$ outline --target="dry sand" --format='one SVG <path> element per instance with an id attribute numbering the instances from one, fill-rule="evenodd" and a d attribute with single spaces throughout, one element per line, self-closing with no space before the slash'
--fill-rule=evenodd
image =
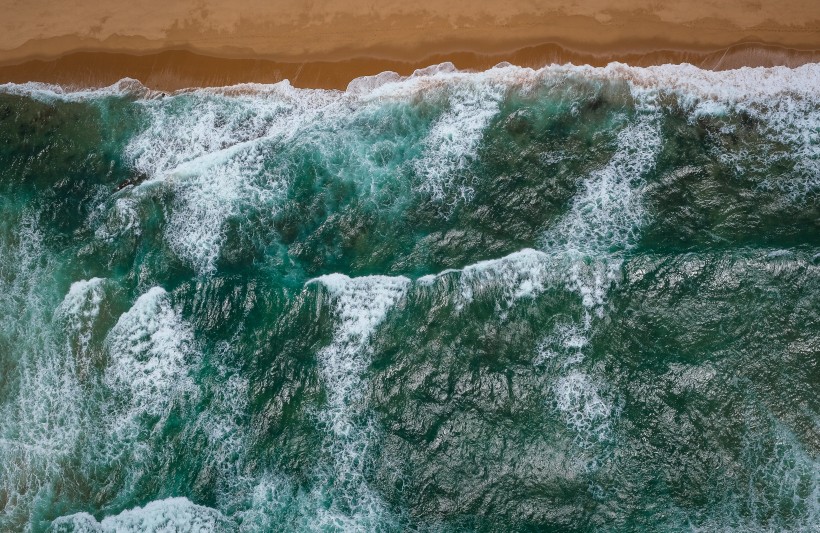
<path id="1" fill-rule="evenodd" d="M 253 0 L 233 1 L 183 0 L 68 0 L 58 3 L 48 0 L 0 0 L 0 81 L 46 81 L 78 86 L 106 85 L 129 75 L 153 87 L 167 90 L 189 86 L 220 85 L 249 81 L 268 82 L 289 78 L 296 86 L 342 88 L 354 77 L 391 70 L 404 74 L 430 64 L 451 60 L 458 68 L 485 69 L 501 61 L 536 67 L 555 62 L 600 65 L 616 60 L 638 65 L 688 62 L 707 68 L 720 69 L 762 65 L 797 65 L 820 60 L 820 0 L 702 0 L 661 2 L 654 0 L 508 0 L 421 0 L 417 2 L 348 0 Z"/>

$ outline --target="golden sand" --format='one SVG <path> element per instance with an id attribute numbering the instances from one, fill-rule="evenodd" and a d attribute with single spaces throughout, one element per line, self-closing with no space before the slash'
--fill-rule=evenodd
<path id="1" fill-rule="evenodd" d="M 100 2 L 77 0 L 58 3 L 42 0 L 5 0 L 0 25 L 0 82 L 45 81 L 77 86 L 104 86 L 124 77 L 133 77 L 152 87 L 167 90 L 190 86 L 224 85 L 242 82 L 272 82 L 286 78 L 301 87 L 344 88 L 352 78 L 388 70 L 408 74 L 417 68 L 449 60 L 461 69 L 484 69 L 503 61 L 536 68 L 553 62 L 602 65 L 614 60 L 639 65 L 688 62 L 705 68 L 722 69 L 744 66 L 797 65 L 820 60 L 820 0 L 703 0 L 664 2 L 652 0 L 574 0 L 415 1 L 316 0 L 300 2 L 276 0 L 212 1 L 107 0 Z"/>

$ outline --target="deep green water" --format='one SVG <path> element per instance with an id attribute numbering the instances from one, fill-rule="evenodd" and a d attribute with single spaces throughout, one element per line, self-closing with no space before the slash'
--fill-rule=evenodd
<path id="1" fill-rule="evenodd" d="M 820 65 L 710 73 L 686 66 L 637 69 L 614 64 L 606 69 L 554 67 L 539 71 L 505 67 L 476 74 L 431 71 L 403 81 L 361 80 L 346 93 L 292 89 L 287 83 L 161 95 L 126 81 L 107 90 L 73 93 L 35 84 L 0 86 L 0 531 L 130 531 L 818 531 L 820 509 Z"/>

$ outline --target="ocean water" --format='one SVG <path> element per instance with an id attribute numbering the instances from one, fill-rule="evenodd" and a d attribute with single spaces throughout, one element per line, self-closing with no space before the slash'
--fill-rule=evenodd
<path id="1" fill-rule="evenodd" d="M 126 79 L 108 89 L 74 92 L 40 84 L 0 85 L 0 531 L 817 531 L 820 523 L 820 66 L 709 72 L 691 66 L 524 69 L 504 64 L 482 73 L 460 73 L 445 63 L 404 78 L 388 74 L 353 81 L 346 92 L 295 89 L 286 82 L 162 94 Z"/>

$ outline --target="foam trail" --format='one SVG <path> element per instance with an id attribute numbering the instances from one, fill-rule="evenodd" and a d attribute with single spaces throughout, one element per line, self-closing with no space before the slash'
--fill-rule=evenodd
<path id="1" fill-rule="evenodd" d="M 410 283 L 410 279 L 403 277 L 371 276 L 352 278 L 339 274 L 330 274 L 311 281 L 323 285 L 331 298 L 336 312 L 336 324 L 332 343 L 318 353 L 319 369 L 328 394 L 327 405 L 320 416 L 331 432 L 330 453 L 333 461 L 332 470 L 333 484 L 341 490 L 341 502 L 335 500 L 330 509 L 318 509 L 317 523 L 331 528 L 355 531 L 370 530 L 385 519 L 387 515 L 379 498 L 370 492 L 363 477 L 362 466 L 369 444 L 368 429 L 360 426 L 356 419 L 362 413 L 365 385 L 363 377 L 368 365 L 367 344 L 371 335 L 393 306 L 404 297 Z"/>
<path id="2" fill-rule="evenodd" d="M 578 370 L 573 370 L 557 379 L 554 388 L 557 407 L 564 415 L 567 423 L 581 436 L 580 441 L 585 447 L 593 443 L 600 443 L 606 441 L 610 435 L 610 416 L 613 410 L 612 406 L 600 396 L 598 385 L 585 373 Z"/>
<path id="3" fill-rule="evenodd" d="M 371 334 L 385 317 L 387 313 L 406 293 L 410 280 L 404 277 L 372 276 L 352 278 L 339 274 L 332 274 L 317 278 L 311 282 L 322 284 L 333 300 L 337 315 L 337 323 L 332 344 L 321 351 L 319 357 L 323 378 L 329 393 L 329 415 L 331 422 L 330 429 L 338 436 L 349 436 L 353 428 L 350 412 L 362 399 L 361 377 L 367 366 L 366 356 L 363 352 Z"/>
<path id="4" fill-rule="evenodd" d="M 583 305 L 589 309 L 594 308 L 600 317 L 607 288 L 614 280 L 622 262 L 622 253 L 636 246 L 639 231 L 647 219 L 641 196 L 645 175 L 654 168 L 655 160 L 661 144 L 659 119 L 648 105 L 636 121 L 625 128 L 618 134 L 618 149 L 606 167 L 596 172 L 585 182 L 583 192 L 575 199 L 569 212 L 545 237 L 546 246 L 554 253 L 561 253 L 568 261 L 568 282 L 581 296 Z M 591 265 L 583 260 L 588 257 L 594 258 Z"/>
<path id="5" fill-rule="evenodd" d="M 578 437 L 577 442 L 584 448 L 610 440 L 612 405 L 600 395 L 598 383 L 579 367 L 584 357 L 583 352 L 588 346 L 588 331 L 591 326 L 589 309 L 602 318 L 607 290 L 616 279 L 623 260 L 623 254 L 637 244 L 638 232 L 646 221 L 646 215 L 641 198 L 646 176 L 654 167 L 656 158 L 661 146 L 660 125 L 653 94 L 643 95 L 638 92 L 638 118 L 619 132 L 617 150 L 606 166 L 592 174 L 586 181 L 582 193 L 575 198 L 569 212 L 544 238 L 548 253 L 557 259 L 552 267 L 564 270 L 564 281 L 569 288 L 577 292 L 586 311 L 583 324 L 559 329 L 560 351 L 570 348 L 571 356 L 564 361 L 553 386 L 553 393 L 558 410 Z"/>
<path id="6" fill-rule="evenodd" d="M 250 400 L 248 380 L 242 374 L 220 365 L 218 369 L 218 377 L 213 380 L 211 391 L 203 390 L 203 395 L 212 394 L 207 409 L 200 413 L 190 430 L 193 435 L 206 435 L 210 444 L 205 451 L 204 469 L 219 472 L 216 480 L 217 508 L 221 510 L 228 508 L 236 508 L 258 480 L 247 472 L 247 455 L 252 442 L 247 416 Z M 229 342 L 221 342 L 217 348 L 217 360 L 226 360 L 233 355 Z"/>
<path id="7" fill-rule="evenodd" d="M 472 190 L 468 184 L 456 182 L 456 172 L 466 170 L 471 161 L 476 158 L 476 150 L 488 125 L 499 109 L 499 104 L 505 88 L 502 84 L 466 83 L 454 84 L 449 95 L 449 109 L 436 121 L 424 142 L 424 155 L 414 163 L 416 173 L 424 179 L 418 189 L 437 201 L 448 201 L 453 203 L 471 200 Z"/>
<path id="8" fill-rule="evenodd" d="M 617 149 L 607 165 L 591 174 L 585 181 L 581 193 L 576 196 L 568 212 L 544 237 L 544 259 L 539 263 L 547 272 L 560 273 L 557 277 L 571 290 L 577 292 L 586 311 L 583 324 L 558 326 L 556 333 L 542 342 L 535 365 L 562 355 L 552 389 L 556 407 L 577 436 L 576 441 L 584 448 L 610 440 L 612 405 L 600 395 L 599 386 L 580 366 L 589 343 L 588 337 L 591 324 L 590 309 L 602 317 L 607 290 L 615 280 L 623 259 L 623 254 L 637 244 L 639 230 L 645 224 L 647 216 L 642 201 L 646 175 L 654 169 L 656 158 L 661 146 L 660 119 L 654 91 L 646 91 L 633 87 L 636 104 L 637 117 L 620 131 L 617 138 Z"/>
<path id="9" fill-rule="evenodd" d="M 654 168 L 656 156 L 661 146 L 659 118 L 656 110 L 647 106 L 633 123 L 629 124 L 618 133 L 617 150 L 605 167 L 593 173 L 584 183 L 583 190 L 574 200 L 570 210 L 555 227 L 550 229 L 545 237 L 546 245 L 551 248 L 560 248 L 569 253 L 608 255 L 613 252 L 628 249 L 637 244 L 637 232 L 645 222 L 646 214 L 640 197 L 645 175 Z"/>
<path id="10" fill-rule="evenodd" d="M 553 332 L 542 340 L 539 344 L 537 357 L 533 364 L 540 365 L 557 361 L 563 366 L 570 366 L 579 363 L 583 358 L 583 350 L 590 344 L 585 329 L 575 324 L 569 324 L 559 323 L 553 328 Z"/>

